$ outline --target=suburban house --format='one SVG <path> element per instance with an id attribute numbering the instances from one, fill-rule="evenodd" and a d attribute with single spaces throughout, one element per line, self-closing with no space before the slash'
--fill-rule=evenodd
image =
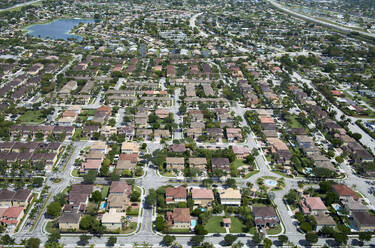
<path id="1" fill-rule="evenodd" d="M 371 232 L 375 231 L 375 216 L 370 214 L 369 213 L 368 211 L 364 212 L 362 211 L 358 211 L 360 212 L 353 212 L 351 216 L 353 220 L 353 223 L 358 231 L 363 232 Z"/>
<path id="2" fill-rule="evenodd" d="M 191 137 L 189 138 L 197 139 L 198 137 L 203 135 L 203 133 L 202 128 L 188 128 L 185 130 L 186 136 L 187 137 Z"/>
<path id="3" fill-rule="evenodd" d="M 11 228 L 11 233 L 13 233 L 17 225 L 21 220 L 23 217 L 25 213 L 24 211 L 24 207 L 10 207 L 8 208 L 1 208 L 0 211 L 0 223 L 4 224 L 9 228 Z"/>
<path id="4" fill-rule="evenodd" d="M 121 153 L 132 154 L 138 154 L 139 152 L 139 145 L 137 143 L 133 142 L 123 142 L 121 148 Z"/>
<path id="5" fill-rule="evenodd" d="M 106 227 L 109 230 L 121 230 L 123 221 L 123 218 L 127 217 L 125 212 L 119 212 L 114 208 L 110 208 L 109 211 L 104 213 L 101 220 L 102 225 Z"/>
<path id="6" fill-rule="evenodd" d="M 90 150 L 95 151 L 99 151 L 105 154 L 108 152 L 108 148 L 106 142 L 102 141 L 97 141 L 95 142 L 91 145 Z"/>
<path id="7" fill-rule="evenodd" d="M 241 204 L 241 195 L 240 190 L 235 189 L 231 188 L 226 188 L 228 189 L 218 189 L 218 195 L 220 199 L 221 204 L 226 205 L 233 205 L 240 206 Z"/>
<path id="8" fill-rule="evenodd" d="M 93 191 L 93 185 L 81 184 L 74 184 L 71 186 L 71 190 L 69 192 L 68 196 L 68 200 L 69 204 L 79 205 L 82 204 L 87 204 L 89 197 Z"/>
<path id="9" fill-rule="evenodd" d="M 227 173 L 230 173 L 230 162 L 228 158 L 213 158 L 211 159 L 212 171 L 219 170 L 223 171 Z"/>
<path id="10" fill-rule="evenodd" d="M 203 157 L 204 158 L 198 157 L 191 157 L 190 159 L 189 157 L 189 162 L 190 168 L 197 168 L 201 170 L 205 170 L 207 165 L 207 159 Z"/>
<path id="11" fill-rule="evenodd" d="M 167 211 L 166 214 L 166 219 L 170 228 L 175 229 L 190 229 L 191 225 L 190 209 L 188 208 L 176 208 L 172 210 L 174 211 Z"/>
<path id="12" fill-rule="evenodd" d="M 336 193 L 337 193 L 341 201 L 348 201 L 351 199 L 358 200 L 359 198 L 359 197 L 352 189 L 347 186 L 343 184 L 333 184 L 332 186 L 332 190 Z"/>
<path id="13" fill-rule="evenodd" d="M 169 130 L 160 129 L 156 129 L 155 131 L 154 129 L 154 137 L 155 139 L 159 139 L 159 140 L 163 138 L 171 138 L 171 135 Z"/>
<path id="14" fill-rule="evenodd" d="M 82 173 L 86 173 L 91 170 L 98 172 L 99 172 L 100 168 L 101 168 L 102 162 L 101 160 L 93 160 L 89 159 L 91 160 L 86 160 L 86 162 L 83 162 L 81 166 L 80 172 Z"/>
<path id="15" fill-rule="evenodd" d="M 166 203 L 171 203 L 186 202 L 187 196 L 187 189 L 183 186 L 179 186 L 177 187 L 169 187 L 165 189 Z"/>
<path id="16" fill-rule="evenodd" d="M 169 110 L 167 109 L 157 109 L 156 108 L 155 113 L 160 119 L 164 119 L 168 117 L 169 115 Z"/>
<path id="17" fill-rule="evenodd" d="M 304 196 L 300 203 L 300 207 L 303 214 L 314 215 L 318 215 L 325 214 L 327 211 L 327 209 L 320 197 L 314 197 Z"/>
<path id="18" fill-rule="evenodd" d="M 223 129 L 219 128 L 207 128 L 206 130 L 206 134 L 208 138 L 215 141 L 220 143 L 221 141 L 222 143 L 222 139 L 224 135 L 223 133 Z"/>
<path id="19" fill-rule="evenodd" d="M 237 159 L 245 159 L 249 154 L 250 156 L 250 149 L 248 147 L 242 146 L 233 146 L 232 149 L 234 153 L 235 154 Z"/>
<path id="20" fill-rule="evenodd" d="M 194 200 L 194 205 L 205 206 L 210 206 L 214 199 L 214 195 L 212 190 L 211 189 L 203 188 L 193 188 L 191 189 L 192 197 L 193 202 Z"/>
<path id="21" fill-rule="evenodd" d="M 347 201 L 343 202 L 343 206 L 344 208 L 349 214 L 350 215 L 354 212 L 366 212 L 370 209 L 365 205 L 360 202 L 362 201 L 354 200 L 353 198 L 349 198 Z"/>
<path id="22" fill-rule="evenodd" d="M 191 121 L 194 122 L 204 122 L 204 118 L 203 113 L 199 110 L 189 110 L 188 114 Z"/>
<path id="23" fill-rule="evenodd" d="M 290 160 L 292 156 L 287 145 L 282 141 L 278 138 L 267 138 L 267 141 L 270 145 L 271 154 L 272 153 L 276 155 L 276 159 L 277 163 L 284 164 L 290 164 Z"/>
<path id="24" fill-rule="evenodd" d="M 116 209 L 118 213 L 119 212 L 125 212 L 127 208 L 131 205 L 130 199 L 130 195 L 132 191 L 132 187 L 125 182 L 123 181 L 113 181 L 111 184 L 110 188 L 107 203 L 108 201 L 108 207 L 111 209 Z"/>
<path id="25" fill-rule="evenodd" d="M 226 132 L 227 140 L 230 142 L 238 141 L 242 139 L 242 130 L 239 128 L 226 128 Z"/>
<path id="26" fill-rule="evenodd" d="M 61 216 L 59 217 L 58 221 L 59 229 L 64 230 L 79 230 L 79 225 L 81 218 L 81 214 L 77 213 L 63 212 Z"/>
<path id="27" fill-rule="evenodd" d="M 261 228 L 268 227 L 272 227 L 276 226 L 279 222 L 279 219 L 273 207 L 253 207 L 252 211 L 253 213 L 254 221 L 257 227 Z"/>
<path id="28" fill-rule="evenodd" d="M 186 167 L 184 167 L 185 164 L 184 157 L 166 157 L 166 162 L 167 168 L 173 169 L 182 170 Z"/>
<path id="29" fill-rule="evenodd" d="M 170 145 L 168 148 L 169 153 L 170 152 L 181 153 L 186 151 L 186 149 L 185 144 L 172 144 L 174 145 Z"/>
<path id="30" fill-rule="evenodd" d="M 12 191 L 5 189 L 1 190 L 0 191 L 0 208 L 21 207 L 22 207 L 26 208 L 30 202 L 32 198 L 32 194 L 31 190 L 25 189 L 19 189 L 16 191 Z"/>

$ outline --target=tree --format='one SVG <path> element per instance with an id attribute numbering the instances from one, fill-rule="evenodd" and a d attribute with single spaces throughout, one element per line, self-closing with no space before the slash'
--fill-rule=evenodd
<path id="1" fill-rule="evenodd" d="M 47 214 L 55 218 L 58 217 L 61 213 L 61 206 L 59 202 L 55 201 L 51 202 L 47 207 Z"/>
<path id="2" fill-rule="evenodd" d="M 240 241 L 238 241 L 238 242 L 232 245 L 231 248 L 241 248 L 245 245 Z"/>
<path id="3" fill-rule="evenodd" d="M 52 231 L 48 237 L 48 241 L 47 242 L 52 244 L 54 243 L 58 243 L 59 239 L 61 238 L 61 234 L 60 234 L 59 230 L 55 230 L 53 231 Z"/>
<path id="4" fill-rule="evenodd" d="M 324 194 L 331 190 L 332 184 L 332 182 L 330 181 L 323 181 L 319 183 L 319 187 L 320 193 Z"/>
<path id="5" fill-rule="evenodd" d="M 300 224 L 300 228 L 306 233 L 307 233 L 312 231 L 312 227 L 310 223 L 308 222 L 303 222 Z"/>
<path id="6" fill-rule="evenodd" d="M 142 194 L 138 191 L 136 190 L 133 190 L 130 196 L 130 200 L 133 202 L 136 202 L 140 200 L 140 196 Z"/>
<path id="7" fill-rule="evenodd" d="M 231 188 L 236 189 L 236 180 L 232 178 L 228 178 L 226 181 L 226 184 Z"/>
<path id="8" fill-rule="evenodd" d="M 165 231 L 166 227 L 167 229 L 167 224 L 162 216 L 158 216 L 155 221 L 155 224 L 156 230 L 160 232 Z"/>
<path id="9" fill-rule="evenodd" d="M 114 246 L 117 242 L 117 237 L 115 236 L 110 236 L 107 241 L 108 246 Z"/>
<path id="10" fill-rule="evenodd" d="M 344 159 L 340 156 L 336 156 L 338 157 L 335 157 L 336 162 L 340 164 L 344 162 Z"/>
<path id="11" fill-rule="evenodd" d="M 339 196 L 337 195 L 338 194 L 332 191 L 328 191 L 330 192 L 327 192 L 325 199 L 326 204 L 331 205 L 331 204 L 339 202 Z"/>
<path id="12" fill-rule="evenodd" d="M 266 238 L 265 238 L 263 242 L 264 248 L 271 248 L 272 244 L 272 241 L 270 239 Z"/>
<path id="13" fill-rule="evenodd" d="M 202 243 L 201 247 L 204 248 L 214 248 L 214 245 L 213 244 L 208 242 L 203 242 L 205 243 Z"/>
<path id="14" fill-rule="evenodd" d="M 287 203 L 291 205 L 296 204 L 299 199 L 299 197 L 298 193 L 294 190 L 291 190 L 284 196 L 286 201 L 287 201 Z"/>
<path id="15" fill-rule="evenodd" d="M 334 232 L 333 235 L 333 237 L 338 244 L 341 245 L 346 245 L 348 241 L 348 237 L 347 234 L 338 232 Z"/>
<path id="16" fill-rule="evenodd" d="M 149 192 L 149 193 L 146 198 L 145 201 L 146 205 L 150 206 L 150 207 L 155 205 L 156 203 L 157 195 L 155 190 L 154 189 L 150 189 Z"/>
<path id="17" fill-rule="evenodd" d="M 6 235 L 2 236 L 0 240 L 0 243 L 4 245 L 11 245 L 15 243 L 15 239 L 10 237 L 7 233 Z"/>
<path id="18" fill-rule="evenodd" d="M 288 242 L 288 237 L 285 235 L 282 235 L 278 236 L 278 240 L 283 246 L 283 244 Z"/>
<path id="19" fill-rule="evenodd" d="M 25 247 L 28 248 L 39 248 L 41 242 L 39 238 L 29 238 L 27 242 Z"/>
<path id="20" fill-rule="evenodd" d="M 79 243 L 84 246 L 86 246 L 89 242 L 89 241 L 91 238 L 92 237 L 85 234 L 81 234 L 83 235 L 80 235 L 80 238 Z"/>
<path id="21" fill-rule="evenodd" d="M 89 171 L 88 172 L 88 173 L 84 175 L 83 180 L 84 183 L 87 184 L 92 184 L 94 183 L 96 179 L 97 173 L 96 171 L 91 170 Z"/>
<path id="22" fill-rule="evenodd" d="M 370 241 L 372 237 L 372 234 L 368 232 L 360 232 L 359 235 L 359 240 L 362 242 L 366 241 Z"/>
<path id="23" fill-rule="evenodd" d="M 233 244 L 237 239 L 238 237 L 236 235 L 228 234 L 224 236 L 224 241 L 227 246 L 229 246 Z"/>
<path id="24" fill-rule="evenodd" d="M 197 236 L 192 236 L 190 240 L 190 242 L 191 242 L 193 246 L 198 246 L 203 242 L 204 238 L 204 236 L 202 235 L 195 235 Z"/>
<path id="25" fill-rule="evenodd" d="M 264 237 L 264 234 L 259 232 L 256 232 L 253 237 L 253 241 L 255 244 L 259 244 L 263 241 Z"/>
<path id="26" fill-rule="evenodd" d="M 176 237 L 174 236 L 169 235 L 165 235 L 163 238 L 162 242 L 166 245 L 170 246 L 176 239 Z"/>
<path id="27" fill-rule="evenodd" d="M 95 202 L 97 203 L 101 201 L 102 199 L 102 193 L 99 191 L 98 190 L 94 191 L 91 195 L 91 199 Z"/>
<path id="28" fill-rule="evenodd" d="M 208 232 L 207 231 L 202 224 L 197 224 L 195 228 L 195 233 L 198 235 L 206 235 Z"/>
<path id="29" fill-rule="evenodd" d="M 313 232 L 308 232 L 310 233 L 306 233 L 305 236 L 306 241 L 308 241 L 308 242 L 313 244 L 318 242 L 318 237 L 317 233 Z"/>
<path id="30" fill-rule="evenodd" d="M 363 137 L 362 136 L 360 133 L 352 133 L 352 137 L 358 141 L 359 140 Z"/>

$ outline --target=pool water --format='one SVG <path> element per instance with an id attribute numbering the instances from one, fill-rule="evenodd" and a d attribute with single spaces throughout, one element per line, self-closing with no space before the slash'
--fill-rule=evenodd
<path id="1" fill-rule="evenodd" d="M 195 228 L 195 227 L 197 224 L 197 220 L 196 219 L 192 219 L 191 222 L 191 227 L 194 228 Z"/>
<path id="2" fill-rule="evenodd" d="M 277 186 L 277 182 L 275 180 L 267 179 L 266 181 L 265 179 L 265 184 L 268 186 L 274 187 Z"/>
<path id="3" fill-rule="evenodd" d="M 107 205 L 107 202 L 101 202 L 100 207 L 101 210 L 105 210 Z"/>

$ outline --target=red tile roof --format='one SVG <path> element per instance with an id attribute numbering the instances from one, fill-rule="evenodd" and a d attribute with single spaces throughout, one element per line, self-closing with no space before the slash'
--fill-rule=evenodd
<path id="1" fill-rule="evenodd" d="M 333 184 L 332 187 L 340 197 L 344 197 L 351 196 L 354 198 L 352 199 L 358 200 L 359 198 L 354 191 L 350 188 L 343 184 Z"/>

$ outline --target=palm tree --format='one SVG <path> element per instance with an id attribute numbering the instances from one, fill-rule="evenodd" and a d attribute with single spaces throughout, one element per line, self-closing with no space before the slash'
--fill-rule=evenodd
<path id="1" fill-rule="evenodd" d="M 142 247 L 145 248 L 151 248 L 152 246 L 153 245 L 145 241 L 142 243 Z"/>
<path id="2" fill-rule="evenodd" d="M 133 248 L 135 248 L 139 247 L 139 246 L 138 242 L 133 242 Z"/>
<path id="3" fill-rule="evenodd" d="M 121 218 L 121 222 L 125 229 L 126 229 L 129 223 L 128 217 L 127 219 L 126 216 L 122 216 Z"/>

